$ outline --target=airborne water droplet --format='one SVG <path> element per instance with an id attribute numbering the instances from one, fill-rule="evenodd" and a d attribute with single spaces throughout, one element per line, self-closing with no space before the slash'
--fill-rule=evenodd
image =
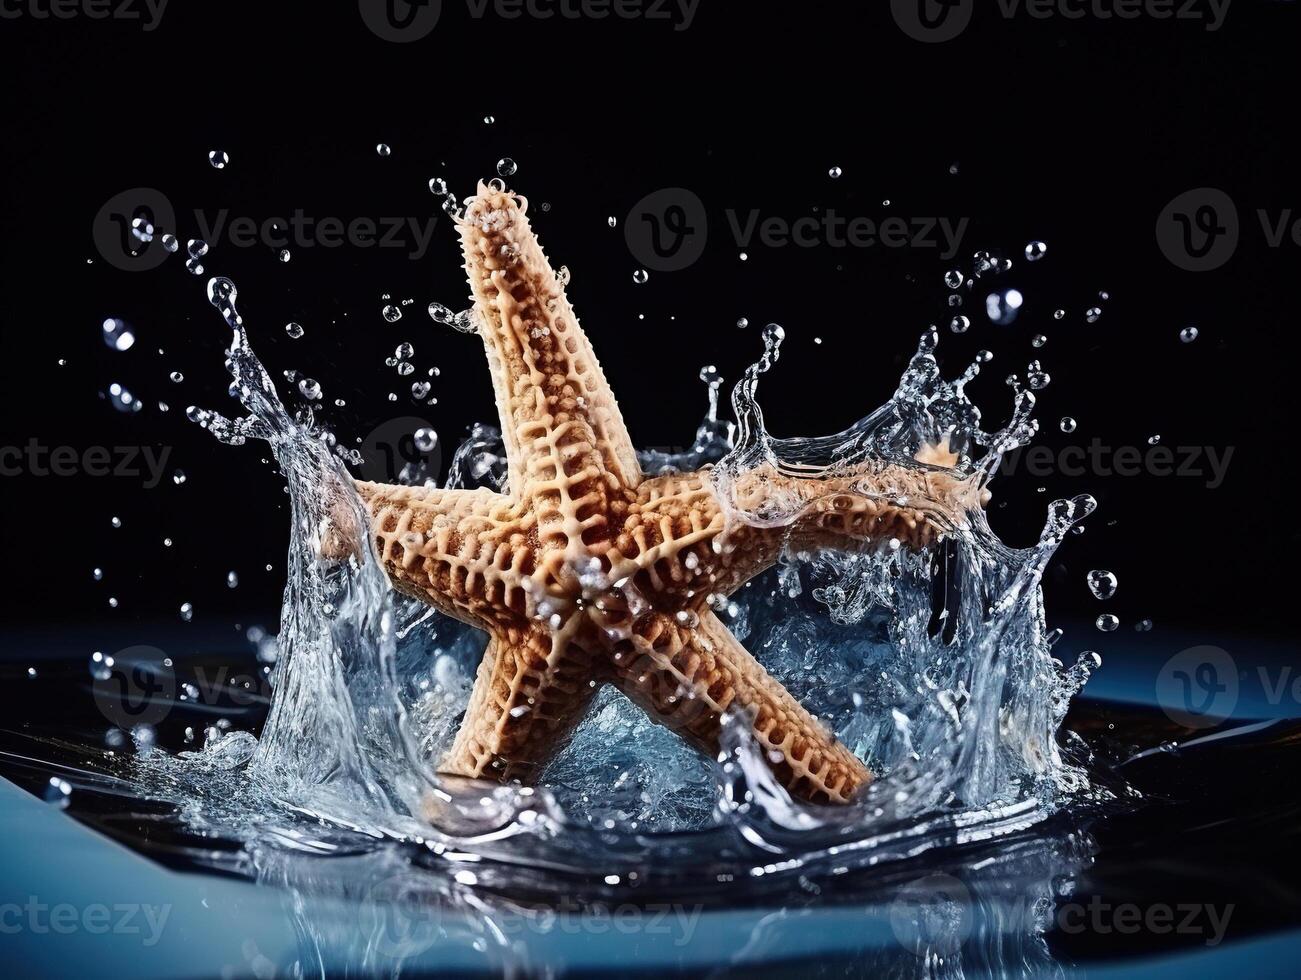
<path id="1" fill-rule="evenodd" d="M 229 161 L 229 156 L 224 150 L 211 150 L 208 154 L 208 161 L 213 168 L 220 170 L 225 168 Z"/>
<path id="2" fill-rule="evenodd" d="M 1027 260 L 1031 262 L 1036 262 L 1043 258 L 1046 254 L 1047 246 L 1044 242 L 1035 240 L 1029 243 L 1025 249 L 1025 255 Z"/>
<path id="3" fill-rule="evenodd" d="M 1086 579 L 1089 589 L 1098 600 L 1106 600 L 1114 596 L 1118 586 L 1117 577 L 1110 571 L 1099 569 L 1095 569 L 1088 572 Z"/>
<path id="4" fill-rule="evenodd" d="M 842 176 L 842 169 L 838 166 L 832 166 L 827 173 L 833 179 L 837 179 Z"/>
<path id="5" fill-rule="evenodd" d="M 185 602 L 180 607 L 179 611 L 181 619 L 186 622 L 190 622 L 193 617 L 193 607 L 191 603 Z"/>
<path id="6" fill-rule="evenodd" d="M 1197 339 L 1199 335 L 1199 329 L 1194 326 L 1189 326 L 1180 331 L 1180 340 L 1184 343 L 1191 343 Z"/>
<path id="7" fill-rule="evenodd" d="M 400 320 L 402 316 L 402 312 L 400 308 L 391 304 L 389 304 L 383 307 L 382 314 L 385 320 L 391 323 Z"/>
<path id="8" fill-rule="evenodd" d="M 420 452 L 425 453 L 433 451 L 438 442 L 438 435 L 434 429 L 426 427 L 417 429 L 414 435 L 414 442 L 416 447 Z"/>
<path id="9" fill-rule="evenodd" d="M 633 274 L 633 281 L 638 284 L 643 284 L 648 281 L 648 273 L 643 269 L 638 269 Z"/>
<path id="10" fill-rule="evenodd" d="M 238 587 L 239 581 L 237 573 L 232 570 L 227 573 L 226 580 L 227 587 L 230 589 L 234 589 Z"/>
<path id="11" fill-rule="evenodd" d="M 956 315 L 950 322 L 950 328 L 953 333 L 958 334 L 966 333 L 970 326 L 970 319 L 964 315 Z"/>
<path id="12" fill-rule="evenodd" d="M 1073 433 L 1077 427 L 1076 419 L 1066 416 L 1061 419 L 1059 424 L 1060 430 L 1064 433 Z"/>
<path id="13" fill-rule="evenodd" d="M 986 299 L 986 313 L 991 321 L 1000 325 L 1009 325 L 1015 321 L 1023 304 L 1023 295 L 1015 288 L 1005 290 L 999 293 L 990 293 Z"/>
<path id="14" fill-rule="evenodd" d="M 1109 614 L 1102 614 L 1096 618 L 1096 625 L 1099 630 L 1105 632 L 1113 632 L 1119 627 L 1119 620 L 1115 615 Z"/>
<path id="15" fill-rule="evenodd" d="M 377 154 L 381 157 L 389 157 L 391 154 L 391 147 L 385 143 L 379 143 L 376 147 Z"/>
<path id="16" fill-rule="evenodd" d="M 497 172 L 500 177 L 507 177 L 513 175 L 517 170 L 517 164 L 511 157 L 502 157 L 497 164 Z"/>
<path id="17" fill-rule="evenodd" d="M 285 330 L 289 337 L 293 339 L 299 339 L 304 336 L 305 332 L 303 327 L 298 322 L 290 322 L 285 325 Z"/>
<path id="18" fill-rule="evenodd" d="M 135 336 L 131 328 L 126 322 L 119 318 L 110 317 L 103 321 L 102 327 L 104 343 L 112 349 L 119 351 L 126 351 L 134 345 Z"/>

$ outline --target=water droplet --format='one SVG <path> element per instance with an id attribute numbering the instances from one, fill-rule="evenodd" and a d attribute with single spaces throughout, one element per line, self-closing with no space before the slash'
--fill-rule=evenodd
<path id="1" fill-rule="evenodd" d="M 964 278 L 963 273 L 959 269 L 954 269 L 947 272 L 944 277 L 945 284 L 951 289 L 957 289 L 962 286 Z"/>
<path id="2" fill-rule="evenodd" d="M 1184 343 L 1191 343 L 1197 339 L 1199 335 L 1199 329 L 1195 326 L 1189 326 L 1180 331 L 1179 338 Z"/>
<path id="3" fill-rule="evenodd" d="M 414 432 L 414 442 L 417 450 L 423 453 L 433 452 L 438 443 L 438 435 L 434 429 L 426 427 L 422 427 Z"/>
<path id="4" fill-rule="evenodd" d="M 1019 290 L 1013 288 L 996 293 L 989 294 L 986 299 L 986 314 L 992 322 L 1002 325 L 1009 325 L 1015 321 L 1023 304 L 1023 297 Z"/>
<path id="5" fill-rule="evenodd" d="M 122 527 L 122 522 L 120 518 L 116 516 L 113 516 L 110 522 L 112 527 L 116 529 Z"/>
<path id="6" fill-rule="evenodd" d="M 633 272 L 633 281 L 638 284 L 645 284 L 648 280 L 649 276 L 646 270 L 642 269 L 639 269 Z"/>
<path id="7" fill-rule="evenodd" d="M 748 261 L 748 254 L 743 251 L 739 253 L 739 259 L 743 262 Z"/>
<path id="8" fill-rule="evenodd" d="M 436 177 L 430 179 L 428 183 L 429 190 L 434 194 L 440 196 L 445 196 L 448 192 L 448 188 L 446 182 L 443 178 Z"/>
<path id="9" fill-rule="evenodd" d="M 1032 346 L 1036 348 L 1042 348 L 1047 342 L 1047 337 L 1041 334 L 1037 334 L 1031 339 Z"/>
<path id="10" fill-rule="evenodd" d="M 209 248 L 208 244 L 204 241 L 200 239 L 191 239 L 187 241 L 187 254 L 192 258 L 196 259 L 202 257 L 208 252 Z"/>
<path id="11" fill-rule="evenodd" d="M 287 249 L 281 249 L 277 254 L 278 260 L 282 263 L 288 263 L 291 259 L 291 252 Z"/>
<path id="12" fill-rule="evenodd" d="M 379 143 L 376 147 L 377 154 L 381 157 L 389 157 L 391 154 L 391 147 L 385 143 Z"/>
<path id="13" fill-rule="evenodd" d="M 69 806 L 72 790 L 70 783 L 60 777 L 54 776 L 49 778 L 43 794 L 44 801 L 60 810 L 65 809 Z"/>
<path id="14" fill-rule="evenodd" d="M 36 668 L 32 667 L 27 667 L 27 673 L 28 677 L 32 679 L 36 678 L 38 675 Z"/>
<path id="15" fill-rule="evenodd" d="M 147 243 L 153 241 L 154 226 L 145 217 L 135 217 L 132 223 L 132 233 L 139 241 Z"/>
<path id="16" fill-rule="evenodd" d="M 178 251 L 179 247 L 179 241 L 171 233 L 162 235 L 161 242 L 164 248 L 169 253 L 174 253 Z"/>
<path id="17" fill-rule="evenodd" d="M 186 602 L 181 605 L 179 610 L 180 618 L 186 622 L 190 622 L 193 617 L 193 607 L 191 603 Z"/>
<path id="18" fill-rule="evenodd" d="M 953 317 L 950 323 L 950 328 L 953 333 L 958 334 L 966 333 L 970 326 L 970 319 L 964 315 L 958 315 Z"/>
<path id="19" fill-rule="evenodd" d="M 1095 569 L 1088 572 L 1086 579 L 1088 586 L 1094 597 L 1100 600 L 1106 600 L 1114 596 L 1118 586 L 1117 577 L 1111 571 L 1100 569 Z"/>
<path id="20" fill-rule="evenodd" d="M 431 302 L 428 306 L 427 311 L 429 315 L 435 322 L 449 326 L 460 332 L 467 333 L 475 332 L 476 326 L 473 309 L 468 309 L 455 314 L 448 307 L 436 302 Z"/>
<path id="21" fill-rule="evenodd" d="M 1066 312 L 1062 309 L 1057 309 L 1053 315 L 1055 320 L 1061 320 L 1065 318 Z"/>
<path id="22" fill-rule="evenodd" d="M 135 336 L 130 326 L 123 319 L 110 317 L 103 321 L 102 327 L 104 343 L 112 349 L 119 351 L 126 351 L 134 345 Z"/>
<path id="23" fill-rule="evenodd" d="M 1085 318 L 1087 323 L 1095 323 L 1102 316 L 1102 310 L 1098 307 L 1091 307 L 1086 311 Z"/>
<path id="24" fill-rule="evenodd" d="M 745 329 L 748 325 L 748 318 L 742 317 L 736 321 L 736 325 L 738 328 Z"/>
<path id="25" fill-rule="evenodd" d="M 198 259 L 192 258 L 187 258 L 185 265 L 186 269 L 192 274 L 198 276 L 203 275 L 205 270 L 203 265 Z"/>
<path id="26" fill-rule="evenodd" d="M 1105 632 L 1113 632 L 1119 627 L 1119 620 L 1115 615 L 1109 614 L 1102 614 L 1096 618 L 1096 625 L 1099 630 Z"/>
<path id="27" fill-rule="evenodd" d="M 1060 430 L 1064 433 L 1073 433 L 1077 427 L 1076 419 L 1066 416 L 1061 419 L 1059 424 Z"/>
<path id="28" fill-rule="evenodd" d="M 617 218 L 614 216 L 608 216 L 607 219 L 607 223 L 610 228 L 613 228 L 617 226 Z"/>
<path id="29" fill-rule="evenodd" d="M 400 308 L 392 304 L 389 304 L 383 307 L 382 315 L 386 321 L 391 323 L 400 320 L 402 316 L 402 312 Z"/>
<path id="30" fill-rule="evenodd" d="M 208 154 L 208 161 L 213 168 L 220 170 L 225 168 L 229 162 L 229 156 L 224 150 L 210 150 Z"/>
<path id="31" fill-rule="evenodd" d="M 112 677 L 113 658 L 104 656 L 100 651 L 95 651 L 90 658 L 88 668 L 91 675 L 95 680 L 106 681 Z"/>
<path id="32" fill-rule="evenodd" d="M 178 469 L 174 473 L 172 478 L 175 485 L 182 485 L 187 481 L 187 477 L 184 471 Z"/>
<path id="33" fill-rule="evenodd" d="M 309 378 L 302 378 L 298 384 L 298 388 L 301 394 L 306 398 L 310 400 L 320 399 L 321 393 L 321 386 L 316 380 Z"/>
<path id="34" fill-rule="evenodd" d="M 114 409 L 126 413 L 132 413 L 142 411 L 143 405 L 131 392 L 119 383 L 111 383 L 108 388 L 109 400 Z"/>
<path id="35" fill-rule="evenodd" d="M 842 169 L 838 166 L 832 166 L 827 173 L 833 179 L 837 179 L 842 176 Z"/>
<path id="36" fill-rule="evenodd" d="M 303 337 L 305 333 L 304 329 L 298 322 L 290 322 L 285 325 L 285 330 L 289 337 L 293 339 L 299 339 Z"/>
<path id="37" fill-rule="evenodd" d="M 486 125 L 491 125 L 495 123 L 495 117 L 492 115 L 485 115 L 483 118 L 483 123 Z"/>
<path id="38" fill-rule="evenodd" d="M 500 177 L 507 177 L 513 175 L 517 170 L 517 164 L 512 158 L 504 157 L 497 162 L 497 172 Z"/>
<path id="39" fill-rule="evenodd" d="M 95 567 L 92 572 L 93 579 L 96 581 L 101 581 L 103 578 L 103 572 L 102 568 Z"/>
<path id="40" fill-rule="evenodd" d="M 406 361 L 402 361 L 397 366 L 397 371 L 400 376 L 409 376 L 414 373 L 415 370 L 414 365 Z"/>
<path id="41" fill-rule="evenodd" d="M 1154 434 L 1147 439 L 1148 444 L 1154 446 L 1160 443 L 1162 438 L 1160 434 Z"/>
<path id="42" fill-rule="evenodd" d="M 1036 262 L 1043 258 L 1046 254 L 1047 246 L 1044 242 L 1036 240 L 1029 243 L 1025 248 L 1025 255 L 1027 260 L 1031 262 Z"/>
<path id="43" fill-rule="evenodd" d="M 414 346 L 408 342 L 401 342 L 395 349 L 395 358 L 403 360 L 411 358 L 414 354 Z"/>
<path id="44" fill-rule="evenodd" d="M 431 390 L 431 385 L 427 382 L 422 381 L 413 383 L 411 387 L 411 393 L 413 398 L 417 400 L 423 400 L 428 397 Z"/>
<path id="45" fill-rule="evenodd" d="M 174 371 L 169 374 L 169 379 L 174 383 L 180 383 L 184 381 L 184 375 L 179 371 Z"/>
<path id="46" fill-rule="evenodd" d="M 1139 632 L 1148 632 L 1152 630 L 1153 626 L 1153 621 L 1150 619 L 1144 619 L 1135 624 L 1135 630 Z"/>
<path id="47" fill-rule="evenodd" d="M 234 589 L 238 587 L 239 583 L 239 579 L 237 573 L 232 570 L 227 573 L 226 580 L 227 587 L 230 589 Z"/>

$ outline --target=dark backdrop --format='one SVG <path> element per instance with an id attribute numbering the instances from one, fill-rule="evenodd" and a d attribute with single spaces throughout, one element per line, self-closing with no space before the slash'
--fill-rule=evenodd
<path id="1" fill-rule="evenodd" d="M 1147 446 L 1147 440 L 1233 453 L 1221 486 L 1209 475 L 1016 474 L 995 484 L 994 524 L 1011 544 L 1031 543 L 1052 497 L 1092 491 L 1103 506 L 1059 556 L 1047 583 L 1051 620 L 1071 625 L 1070 650 L 1136 643 L 1135 623 L 1243 652 L 1255 638 L 1292 638 L 1294 345 L 1298 245 L 1270 246 L 1256 211 L 1278 220 L 1299 204 L 1293 145 L 1297 6 L 1234 1 L 1219 31 L 1201 21 L 1011 16 L 981 2 L 964 34 L 943 44 L 910 39 L 885 3 L 700 3 L 688 28 L 655 19 L 477 18 L 450 0 L 427 38 L 392 44 L 367 27 L 357 5 L 172 3 L 152 31 L 131 20 L 0 18 L 0 63 L 4 78 L 2 446 L 167 448 L 165 478 L 35 475 L 27 463 L 3 478 L 4 608 L 11 658 L 98 648 L 108 624 L 124 642 L 194 643 L 251 622 L 274 623 L 283 577 L 287 500 L 261 446 L 222 448 L 183 417 L 186 404 L 227 407 L 221 352 L 229 335 L 178 255 L 144 271 L 115 269 L 91 233 L 99 210 L 128 188 L 156 188 L 172 205 L 180 239 L 199 236 L 196 209 L 206 215 L 432 219 L 440 214 L 426 182 L 440 175 L 463 197 L 507 155 L 552 259 L 574 271 L 570 293 L 640 445 L 686 444 L 705 407 L 697 370 L 713 362 L 731 382 L 759 351 L 758 326 L 777 320 L 789 333 L 781 363 L 761 387 L 770 427 L 780 435 L 833 432 L 887 398 L 923 327 L 950 318 L 942 274 L 985 248 L 1016 262 L 997 283 L 1022 289 L 1027 302 L 1014 326 L 994 327 L 983 314 L 984 283 L 966 301 L 974 327 L 960 338 L 942 329 L 942 362 L 954 374 L 982 347 L 997 356 L 973 389 L 992 423 L 1010 406 L 1003 378 L 1038 357 L 1054 380 L 1039 396 L 1044 445 Z M 432 323 L 422 310 L 430 300 L 465 305 L 455 234 L 443 218 L 427 248 L 292 247 L 288 264 L 266 243 L 245 248 L 214 238 L 206 271 L 235 278 L 254 344 L 273 370 L 300 369 L 349 404 L 325 416 L 343 439 L 363 437 L 394 417 L 422 415 L 453 445 L 470 422 L 495 418 L 480 344 Z M 728 221 L 752 211 L 789 220 L 808 215 L 969 219 L 956 262 L 927 247 L 738 246 Z M 698 262 L 638 284 L 624 230 L 631 208 L 647 194 L 671 186 L 691 190 L 704 205 L 708 237 Z M 1226 192 L 1239 213 L 1237 251 L 1215 271 L 1187 271 L 1158 242 L 1158 216 L 1179 194 L 1206 186 Z M 1084 574 L 1097 566 L 1117 572 L 1121 591 L 1105 608 L 1086 593 Z M 127 353 L 103 345 L 99 325 L 109 315 L 130 321 L 139 339 Z M 415 344 L 418 375 L 403 379 L 382 362 L 401 340 Z M 117 381 L 146 402 L 139 414 L 116 413 L 104 394 Z M 437 406 L 415 407 L 406 391 L 434 365 Z M 1104 608 L 1121 616 L 1121 632 L 1105 637 L 1086 624 Z M 1035 238 L 1049 243 L 1048 258 L 1030 267 L 1021 252 Z M 386 323 L 381 308 L 409 298 L 402 320 Z M 187 634 L 176 610 L 188 600 L 196 609 Z M 214 147 L 231 155 L 221 172 L 206 162 Z M 1072 437 L 1057 430 L 1063 414 L 1080 421 Z M 301 341 L 285 335 L 288 320 L 305 326 Z"/>

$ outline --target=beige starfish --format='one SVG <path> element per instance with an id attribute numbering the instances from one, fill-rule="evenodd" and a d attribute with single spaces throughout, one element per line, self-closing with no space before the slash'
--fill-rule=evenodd
<path id="1" fill-rule="evenodd" d="M 744 649 L 709 607 L 775 563 L 783 550 L 861 549 L 893 538 L 914 549 L 931 543 L 971 505 L 971 485 L 938 468 L 879 465 L 832 478 L 796 478 L 769 467 L 743 474 L 732 486 L 732 507 L 748 511 L 775 495 L 798 516 L 781 527 L 761 528 L 730 519 L 708 471 L 646 479 L 600 365 L 526 218 L 526 200 L 482 183 L 458 224 L 480 332 L 491 368 L 508 464 L 506 492 L 434 489 L 359 483 L 383 564 L 395 588 L 491 635 L 459 733 L 438 767 L 443 773 L 528 782 L 563 745 L 602 685 L 612 682 L 636 704 L 707 753 L 718 751 L 722 714 L 743 709 L 774 771 L 791 792 L 810 801 L 844 802 L 872 778 L 869 772 Z M 930 461 L 952 463 L 944 445 Z"/>

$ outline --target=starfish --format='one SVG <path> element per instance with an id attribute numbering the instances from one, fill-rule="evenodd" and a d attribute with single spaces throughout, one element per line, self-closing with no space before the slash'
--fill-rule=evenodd
<path id="1" fill-rule="evenodd" d="M 864 549 L 892 540 L 923 549 L 953 527 L 970 504 L 973 486 L 945 467 L 955 462 L 945 444 L 927 449 L 926 466 L 874 465 L 831 477 L 800 477 L 768 465 L 740 475 L 729 489 L 744 510 L 776 497 L 797 514 L 781 527 L 756 527 L 734 519 L 706 469 L 692 473 L 645 477 L 605 375 L 528 221 L 526 199 L 482 182 L 458 223 L 477 324 L 490 365 L 508 466 L 504 491 L 356 484 L 370 515 L 377 554 L 395 588 L 490 634 L 459 733 L 437 767 L 444 774 L 530 782 L 565 743 L 602 686 L 613 683 L 635 704 L 705 752 L 717 753 L 724 713 L 745 717 L 775 774 L 794 796 L 819 803 L 845 802 L 873 778 L 864 764 L 793 698 L 737 640 L 710 607 L 776 562 L 784 550 Z"/>

